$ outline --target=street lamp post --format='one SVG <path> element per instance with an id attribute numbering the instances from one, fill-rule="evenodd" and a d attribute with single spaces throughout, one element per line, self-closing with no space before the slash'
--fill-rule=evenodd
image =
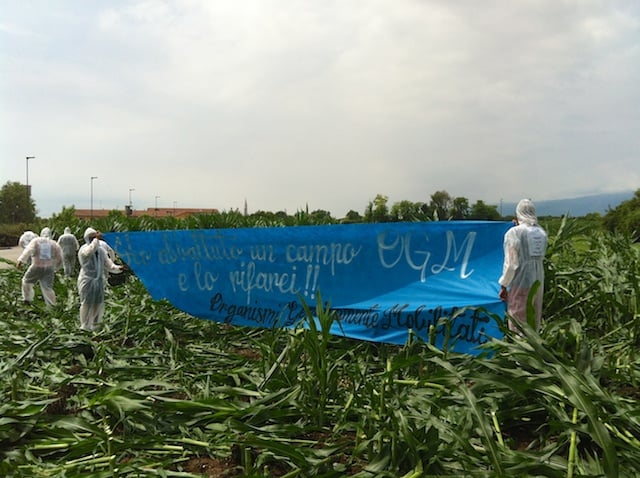
<path id="1" fill-rule="evenodd" d="M 99 177 L 95 176 L 91 176 L 91 218 L 93 221 L 93 181 Z"/>
<path id="2" fill-rule="evenodd" d="M 35 156 L 26 156 L 26 183 L 27 197 L 28 201 L 30 198 L 29 179 L 29 160 L 31 159 L 35 159 Z"/>
<path id="3" fill-rule="evenodd" d="M 131 192 L 136 190 L 133 188 L 129 188 L 129 202 L 127 206 L 125 207 L 126 211 L 128 217 L 132 216 L 133 211 L 132 208 L 132 199 Z"/>
<path id="4" fill-rule="evenodd" d="M 155 196 L 155 206 L 154 217 L 157 217 L 158 205 L 158 198 L 161 196 Z"/>

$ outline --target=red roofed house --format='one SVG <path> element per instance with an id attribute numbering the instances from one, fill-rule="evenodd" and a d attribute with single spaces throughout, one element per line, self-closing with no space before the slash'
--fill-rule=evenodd
<path id="1" fill-rule="evenodd" d="M 131 210 L 130 216 L 135 217 L 149 216 L 152 217 L 168 217 L 170 216 L 182 219 L 197 214 L 215 214 L 219 212 L 216 208 L 175 208 L 148 208 L 145 210 Z M 80 219 L 89 220 L 93 218 L 101 218 L 106 217 L 114 210 L 100 209 L 75 209 L 75 216 Z M 125 214 L 127 214 L 128 210 L 124 210 Z"/>

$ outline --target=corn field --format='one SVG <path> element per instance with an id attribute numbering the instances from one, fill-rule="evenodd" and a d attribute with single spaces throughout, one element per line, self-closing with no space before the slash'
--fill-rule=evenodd
<path id="1" fill-rule="evenodd" d="M 640 250 L 627 238 L 584 229 L 577 220 L 564 220 L 550 236 L 545 289 L 545 323 L 539 335 L 526 327 L 518 337 L 504 328 L 505 339 L 490 342 L 479 356 L 459 355 L 415 339 L 402 346 L 353 341 L 328 334 L 334 315 L 319 303 L 307 305 L 306 325 L 295 330 L 236 328 L 187 316 L 165 302 L 153 301 L 135 276 L 122 286 L 108 288 L 104 325 L 97 334 L 80 332 L 76 282 L 56 275 L 57 306 L 47 309 L 39 296 L 29 307 L 20 298 L 21 270 L 0 270 L 0 475 L 16 477 L 241 477 L 411 477 L 434 476 L 479 477 L 636 477 L 640 475 L 640 307 Z"/>

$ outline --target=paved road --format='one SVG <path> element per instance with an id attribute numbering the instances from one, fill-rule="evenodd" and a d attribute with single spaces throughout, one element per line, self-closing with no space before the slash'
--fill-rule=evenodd
<path id="1" fill-rule="evenodd" d="M 3 260 L 0 261 L 0 269 L 7 268 L 15 267 L 15 263 L 22 252 L 22 248 L 18 246 L 8 248 L 0 248 L 0 258 L 8 260 L 12 262 L 12 264 L 8 264 Z"/>

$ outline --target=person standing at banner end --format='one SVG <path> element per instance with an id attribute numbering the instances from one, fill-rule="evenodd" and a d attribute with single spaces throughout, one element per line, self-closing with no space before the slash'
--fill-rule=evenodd
<path id="1" fill-rule="evenodd" d="M 542 315 L 544 280 L 544 266 L 543 261 L 546 253 L 547 243 L 547 233 L 538 223 L 534 203 L 528 199 L 521 199 L 517 205 L 516 210 L 516 225 L 508 230 L 505 234 L 503 243 L 504 253 L 503 272 L 498 281 L 501 287 L 499 294 L 500 299 L 507 303 L 507 312 L 510 330 L 519 331 L 512 321 L 516 320 L 522 323 L 527 323 L 527 302 L 530 290 L 539 281 L 539 286 L 533 300 L 536 330 L 539 330 L 542 322 Z"/>
<path id="2" fill-rule="evenodd" d="M 69 227 L 65 227 L 64 232 L 58 239 L 58 244 L 61 248 L 63 253 L 63 261 L 64 275 L 69 278 L 73 275 L 76 265 L 77 253 L 79 249 L 80 245 L 75 235 L 71 233 L 71 229 Z"/>
<path id="3" fill-rule="evenodd" d="M 80 265 L 80 271 L 77 282 L 80 301 L 80 329 L 87 331 L 93 331 L 97 329 L 103 317 L 105 309 L 105 271 L 119 273 L 123 272 L 123 267 L 116 264 L 111 260 L 105 248 L 101 246 L 102 237 L 99 231 L 89 227 L 85 230 L 84 237 L 85 244 L 81 246 L 78 252 L 78 258 Z"/>

